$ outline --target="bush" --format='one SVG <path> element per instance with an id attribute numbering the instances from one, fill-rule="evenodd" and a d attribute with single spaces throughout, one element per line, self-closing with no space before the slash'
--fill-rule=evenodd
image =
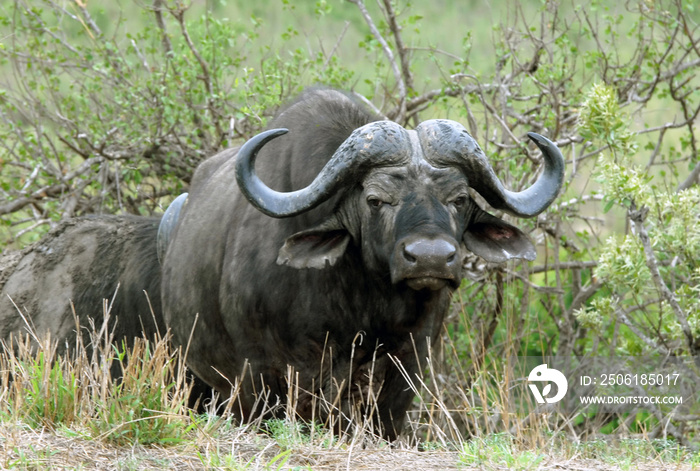
<path id="1" fill-rule="evenodd" d="M 526 3 L 513 3 L 506 18 L 492 26 L 477 19 L 450 50 L 432 37 L 448 43 L 445 33 L 454 11 L 468 19 L 488 17 L 451 0 L 430 11 L 386 0 L 367 7 L 359 0 L 337 5 L 322 1 L 307 11 L 284 0 L 281 5 L 282 31 L 270 36 L 261 17 L 249 14 L 237 22 L 225 19 L 226 6 L 216 4 L 200 11 L 174 0 L 155 0 L 126 12 L 77 4 L 69 11 L 63 3 L 47 0 L 40 9 L 16 0 L 0 17 L 4 42 L 0 51 L 5 78 L 0 95 L 0 214 L 3 222 L 2 245 L 17 248 L 35 240 L 59 219 L 97 212 L 155 213 L 186 188 L 193 170 L 201 160 L 258 132 L 280 103 L 306 85 L 320 83 L 354 90 L 386 116 L 410 128 L 422 119 L 444 117 L 462 121 L 485 151 L 506 186 L 517 191 L 535 179 L 540 158 L 524 136 L 531 130 L 555 140 L 567 159 L 566 188 L 558 200 L 535 220 L 521 224 L 538 244 L 540 256 L 535 264 L 490 265 L 473 258 L 445 332 L 450 346 L 443 354 L 452 367 L 430 386 L 441 388 L 443 404 L 464 410 L 464 393 L 486 378 L 476 375 L 514 355 L 658 354 L 690 357 L 700 355 L 700 265 L 697 115 L 700 111 L 700 85 L 696 77 L 700 59 L 699 15 L 691 1 L 629 2 L 611 8 L 595 0 L 585 4 L 542 2 L 535 11 Z M 649 434 L 669 433 L 683 443 L 698 439 L 698 414 L 681 416 L 653 407 Z M 482 37 L 491 37 L 492 50 L 473 47 Z M 316 41 L 310 30 L 317 27 L 333 33 Z M 280 5 L 260 1 L 256 8 L 280 9 Z M 112 27 L 105 18 L 120 17 Z M 346 39 L 359 30 L 359 40 Z"/>

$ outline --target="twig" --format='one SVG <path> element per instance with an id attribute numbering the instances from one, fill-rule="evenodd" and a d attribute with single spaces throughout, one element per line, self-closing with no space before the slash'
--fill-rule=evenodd
<path id="1" fill-rule="evenodd" d="M 345 21 L 344 27 L 332 49 L 328 55 L 324 63 L 323 67 L 324 71 L 328 66 L 331 60 L 339 46 L 347 31 L 349 27 L 350 23 L 349 21 Z"/>
<path id="2" fill-rule="evenodd" d="M 199 64 L 203 74 L 201 78 L 205 84 L 207 92 L 211 95 L 212 89 L 211 77 L 208 65 L 202 57 L 193 42 L 190 36 L 184 20 L 184 14 L 185 10 L 182 8 L 174 10 L 170 10 L 171 14 L 176 18 L 180 26 L 183 37 L 190 50 Z"/>
<path id="3" fill-rule="evenodd" d="M 598 262 L 596 261 L 583 261 L 581 262 L 561 262 L 557 264 L 536 266 L 527 271 L 528 273 L 533 274 L 545 272 L 549 271 L 562 270 L 579 269 L 592 268 L 597 266 Z"/>
<path id="4" fill-rule="evenodd" d="M 383 51 L 389 62 L 399 90 L 400 103 L 399 108 L 399 113 L 391 119 L 402 122 L 406 114 L 406 104 L 407 92 L 406 85 L 403 78 L 390 47 L 377 28 L 367 10 L 362 0 L 347 0 L 352 3 L 356 4 L 366 22 L 369 27 L 372 34 L 382 47 Z"/>
<path id="5" fill-rule="evenodd" d="M 0 215 L 7 214 L 17 211 L 30 204 L 32 204 L 42 199 L 59 195 L 69 190 L 70 186 L 66 183 L 59 183 L 45 186 L 38 189 L 29 195 L 21 197 L 7 203 L 0 205 Z M 99 157 L 94 157 L 86 160 L 78 169 L 65 175 L 62 181 L 68 182 L 80 175 L 84 174 L 95 164 L 103 162 L 103 158 Z"/>
<path id="6" fill-rule="evenodd" d="M 696 165 L 685 180 L 679 184 L 675 192 L 679 192 L 689 188 L 695 183 L 700 175 L 700 165 Z"/>
<path id="7" fill-rule="evenodd" d="M 132 37 L 131 42 L 132 46 L 140 59 L 144 68 L 147 72 L 150 72 L 150 68 L 147 60 L 138 47 L 138 46 L 136 42 Z"/>
<path id="8" fill-rule="evenodd" d="M 550 294 L 564 294 L 564 290 L 559 288 L 554 287 L 542 286 L 536 284 L 531 282 L 526 276 L 506 268 L 502 270 L 509 275 L 509 278 L 516 278 L 523 282 L 527 286 L 533 289 L 538 292 Z M 510 279 L 506 280 L 510 282 Z"/>
<path id="9" fill-rule="evenodd" d="M 643 247 L 647 266 L 649 269 L 654 283 L 659 290 L 663 299 L 667 301 L 671 307 L 679 323 L 688 344 L 689 350 L 691 355 L 697 355 L 700 350 L 700 346 L 695 344 L 691 328 L 688 323 L 687 317 L 680 305 L 676 297 L 670 290 L 664 281 L 659 270 L 657 261 L 652 247 L 650 238 L 645 226 L 644 221 L 649 210 L 648 206 L 637 209 L 633 201 L 628 213 Z"/>
<path id="10" fill-rule="evenodd" d="M 40 188 L 28 196 L 16 199 L 7 203 L 0 205 L 0 215 L 12 213 L 21 209 L 26 206 L 44 198 L 56 196 L 60 194 L 69 188 L 66 184 L 62 183 L 51 185 Z"/>
<path id="11" fill-rule="evenodd" d="M 102 31 L 92 18 L 87 9 L 84 1 L 78 0 L 73 0 L 78 7 L 87 25 L 95 34 L 98 37 L 102 36 Z"/>
<path id="12" fill-rule="evenodd" d="M 659 153 L 666 131 L 670 128 L 666 127 L 662 127 L 659 134 L 656 145 L 650 157 L 645 170 L 649 170 L 654 164 L 655 160 Z"/>
<path id="13" fill-rule="evenodd" d="M 443 55 L 456 61 L 460 61 L 460 62 L 464 60 L 464 58 L 458 55 L 437 48 L 432 46 L 430 47 L 418 47 L 414 46 L 412 47 L 407 47 L 406 50 L 409 51 L 425 51 L 437 54 Z M 454 74 L 453 77 L 458 77 L 465 74 Z"/>
<path id="14" fill-rule="evenodd" d="M 53 38 L 58 41 L 66 48 L 75 54 L 81 56 L 80 52 L 75 48 L 68 43 L 61 37 L 55 34 L 35 12 L 34 10 L 29 8 L 25 6 L 24 8 L 26 13 L 34 18 L 41 26 L 44 32 L 49 35 Z"/>
<path id="15" fill-rule="evenodd" d="M 32 224 L 30 226 L 26 227 L 15 234 L 14 233 L 13 237 L 15 240 L 19 239 L 23 234 L 29 233 L 36 229 L 38 227 L 45 224 L 49 224 L 51 223 L 51 219 L 40 219 L 38 220 L 37 220 Z"/>
<path id="16" fill-rule="evenodd" d="M 193 42 L 190 36 L 184 20 L 184 16 L 185 8 L 179 8 L 175 10 L 170 10 L 170 12 L 177 20 L 180 26 L 182 34 L 190 50 L 199 64 L 202 71 L 202 75 L 201 79 L 205 84 L 208 96 L 207 99 L 207 108 L 211 114 L 212 120 L 217 132 L 217 136 L 222 136 L 224 133 L 219 123 L 218 114 L 219 114 L 213 105 L 212 98 L 214 95 L 212 80 L 208 64 L 202 57 Z"/>
<path id="17" fill-rule="evenodd" d="M 172 45 L 169 38 L 166 27 L 162 12 L 163 8 L 163 0 L 154 0 L 153 9 L 157 25 L 161 32 L 161 40 L 163 48 L 166 58 L 172 54 Z"/>
<path id="18" fill-rule="evenodd" d="M 407 49 L 404 44 L 400 32 L 400 28 L 396 21 L 396 15 L 391 4 L 391 0 L 383 0 L 386 11 L 388 23 L 394 38 L 399 56 L 402 72 L 406 87 L 406 91 L 413 90 L 413 79 L 408 58 Z"/>
<path id="19" fill-rule="evenodd" d="M 353 91 L 353 95 L 358 98 L 377 114 L 384 117 L 384 119 L 391 119 L 387 117 L 388 116 L 383 115 L 382 111 L 378 108 L 369 100 L 363 95 L 359 93 Z"/>
<path id="20" fill-rule="evenodd" d="M 470 94 L 478 92 L 476 91 L 486 90 L 488 91 L 497 87 L 490 84 L 484 85 L 472 85 L 461 87 L 455 87 L 439 89 L 434 89 L 420 95 L 407 101 L 406 104 L 406 112 L 410 112 L 419 107 L 428 104 L 436 99 L 444 96 L 451 97 L 459 96 L 463 94 Z M 399 119 L 397 117 L 401 111 L 398 106 L 387 113 L 387 115 L 390 119 L 397 120 Z"/>
<path id="21" fill-rule="evenodd" d="M 592 195 L 584 195 L 578 198 L 573 198 L 567 201 L 564 201 L 556 205 L 552 205 L 551 211 L 556 213 L 571 206 L 580 204 L 589 201 L 601 201 L 604 199 L 604 195 L 598 194 Z"/>
<path id="22" fill-rule="evenodd" d="M 660 351 L 661 354 L 665 355 L 669 355 L 668 349 L 664 346 L 659 344 L 653 340 L 638 328 L 629 318 L 627 314 L 630 312 L 639 308 L 640 307 L 636 306 L 627 310 L 622 310 L 619 306 L 615 306 L 615 312 L 616 316 L 620 322 L 626 326 L 641 340 L 654 351 Z"/>

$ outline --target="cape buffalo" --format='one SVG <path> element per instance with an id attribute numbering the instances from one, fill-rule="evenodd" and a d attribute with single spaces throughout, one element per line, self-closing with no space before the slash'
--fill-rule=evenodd
<path id="1" fill-rule="evenodd" d="M 64 221 L 37 243 L 22 252 L 8 253 L 0 259 L 0 338 L 8 339 L 11 334 L 25 334 L 29 326 L 42 341 L 46 332 L 50 332 L 52 339 L 59 340 L 58 353 L 64 353 L 66 344 L 75 345 L 76 326 L 73 310 L 83 328 L 89 328 L 89 318 L 95 319 L 96 328 L 100 328 L 103 318 L 103 299 L 107 299 L 111 306 L 111 320 L 109 327 L 114 333 L 115 340 L 132 339 L 144 333 L 151 338 L 159 331 L 163 334 L 167 331 L 162 318 L 160 295 L 160 269 L 156 254 L 156 241 L 160 219 L 134 216 L 89 216 Z M 19 315 L 18 310 L 22 312 L 25 318 Z"/>
<path id="2" fill-rule="evenodd" d="M 52 340 L 58 341 L 56 353 L 63 354 L 76 344 L 76 316 L 83 335 L 83 343 L 91 353 L 89 330 L 91 320 L 99 332 L 104 319 L 103 299 L 108 301 L 109 317 L 107 327 L 115 342 L 132 345 L 135 338 L 145 337 L 152 340 L 168 332 L 162 316 L 160 289 L 161 271 L 157 256 L 157 235 L 161 218 L 155 217 L 93 215 L 63 221 L 41 240 L 24 250 L 6 253 L 0 256 L 0 339 L 9 340 L 11 336 L 25 336 L 31 331 L 39 341 L 44 341 L 46 333 L 50 333 Z M 202 406 L 212 394 L 210 388 L 195 377 L 192 381 L 190 406 Z M 120 363 L 114 361 L 111 372 L 115 378 L 121 375 Z"/>
<path id="3" fill-rule="evenodd" d="M 328 89 L 307 90 L 271 122 L 270 129 L 250 139 L 240 150 L 228 150 L 204 162 L 195 172 L 186 203 L 181 198 L 161 233 L 163 258 L 162 295 L 164 319 L 173 331 L 175 341 L 188 346 L 188 365 L 199 377 L 224 395 L 237 393 L 239 415 L 245 420 L 262 412 L 258 398 L 285 406 L 304 419 L 321 418 L 333 411 L 349 416 L 354 404 L 374 401 L 377 430 L 390 439 L 399 433 L 413 395 L 401 373 L 414 377 L 430 346 L 438 338 L 452 293 L 459 285 L 467 250 L 495 263 L 514 258 L 534 259 L 536 250 L 522 231 L 480 209 L 470 195 L 470 188 L 480 194 L 492 207 L 518 217 L 533 217 L 549 206 L 562 187 L 564 160 L 554 144 L 538 134 L 528 134 L 543 153 L 544 171 L 533 185 L 520 193 L 504 189 L 479 146 L 460 124 L 447 120 L 427 120 L 411 131 L 370 112 L 351 95 Z M 284 403 L 293 388 L 294 404 Z M 324 398 L 326 407 L 315 407 Z"/>

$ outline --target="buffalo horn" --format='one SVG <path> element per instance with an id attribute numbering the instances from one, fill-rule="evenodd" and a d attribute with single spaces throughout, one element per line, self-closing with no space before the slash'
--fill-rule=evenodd
<path id="1" fill-rule="evenodd" d="M 460 124 L 450 120 L 431 120 L 420 124 L 417 129 L 427 160 L 437 166 L 455 166 L 461 169 L 468 180 L 470 186 L 480 194 L 494 209 L 500 209 L 518 217 L 533 217 L 547 208 L 554 200 L 562 187 L 564 178 L 564 159 L 557 146 L 548 139 L 531 131 L 528 136 L 542 151 L 544 162 L 544 170 L 531 187 L 519 192 L 513 192 L 506 189 L 496 175 L 485 154 L 476 142 Z"/>
<path id="2" fill-rule="evenodd" d="M 389 121 L 376 121 L 358 128 L 341 144 L 327 163 L 309 186 L 299 190 L 288 192 L 279 192 L 272 189 L 262 182 L 255 172 L 255 161 L 258 153 L 266 143 L 288 132 L 288 129 L 273 129 L 265 131 L 248 140 L 238 152 L 236 163 L 236 178 L 240 189 L 249 202 L 266 215 L 279 218 L 294 216 L 309 210 L 324 202 L 343 187 L 356 182 L 359 175 L 367 171 L 371 167 L 397 165 L 409 161 L 411 153 L 407 131 L 397 124 Z"/>

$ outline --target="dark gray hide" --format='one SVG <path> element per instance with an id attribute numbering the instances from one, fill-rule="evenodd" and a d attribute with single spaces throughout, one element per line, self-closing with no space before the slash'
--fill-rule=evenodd
<path id="1" fill-rule="evenodd" d="M 545 154 L 546 170 L 531 190 L 511 194 L 499 183 L 478 147 L 459 124 L 441 119 L 424 123 L 413 132 L 371 114 L 350 97 L 338 91 L 319 89 L 307 91 L 269 125 L 275 129 L 251 139 L 238 153 L 229 150 L 203 163 L 194 175 L 188 200 L 172 233 L 163 264 L 163 313 L 176 341 L 185 346 L 190 338 L 188 364 L 194 372 L 226 397 L 236 385 L 240 388 L 236 407 L 246 420 L 262 412 L 255 400 L 262 392 L 269 402 L 284 404 L 289 387 L 286 379 L 292 370 L 301 392 L 295 411 L 306 420 L 312 417 L 311 393 L 321 396 L 349 415 L 355 400 L 376 394 L 379 431 L 390 439 L 399 433 L 413 395 L 392 358 L 412 377 L 419 369 L 416 358 L 425 359 L 428 347 L 438 339 L 451 296 L 462 276 L 462 261 L 468 249 L 490 261 L 535 257 L 534 247 L 520 230 L 481 210 L 469 196 L 469 187 L 483 193 L 492 205 L 518 216 L 532 216 L 546 208 L 559 191 L 563 178 L 563 161 L 556 147 L 541 136 L 531 135 Z M 236 165 L 246 194 L 236 182 Z M 323 406 L 314 417 L 324 419 Z"/>
<path id="2" fill-rule="evenodd" d="M 62 354 L 76 343 L 76 326 L 71 301 L 83 333 L 83 343 L 91 352 L 88 331 L 91 318 L 99 330 L 104 320 L 103 299 L 111 304 L 108 328 L 114 333 L 114 340 L 121 345 L 122 339 L 131 347 L 135 338 L 145 337 L 154 340 L 158 334 L 165 335 L 167 328 L 163 320 L 161 305 L 161 272 L 157 257 L 156 240 L 160 219 L 134 216 L 87 216 L 63 222 L 40 241 L 25 250 L 7 253 L 0 257 L 0 338 L 7 341 L 11 336 L 28 335 L 27 324 L 19 313 L 18 308 L 42 342 L 47 332 L 51 334 L 51 340 L 58 341 L 57 353 Z M 190 406 L 202 405 L 201 399 L 211 398 L 211 389 L 197 378 L 191 377 L 192 387 Z M 121 375 L 120 363 L 114 361 L 111 373 L 115 378 Z"/>
<path id="3" fill-rule="evenodd" d="M 156 334 L 156 323 L 162 334 L 166 332 L 161 312 L 160 289 L 160 270 L 156 254 L 156 237 L 159 219 L 130 216 L 91 216 L 64 221 L 40 241 L 24 251 L 3 257 L 0 279 L 0 338 L 6 339 L 12 334 L 27 334 L 27 326 L 17 311 L 18 307 L 34 328 L 38 337 L 42 340 L 46 332 L 50 332 L 52 339 L 59 341 L 59 353 L 64 352 L 66 344 L 75 345 L 76 326 L 70 303 L 74 304 L 76 314 L 83 329 L 89 328 L 88 318 L 93 318 L 98 329 L 103 323 L 103 299 L 113 301 L 110 328 L 116 324 L 114 331 L 116 340 L 126 339 L 130 342 L 144 333 L 151 338 Z M 148 292 L 153 308 L 152 314 L 144 291 Z M 11 255 L 15 259 L 9 264 Z"/>

